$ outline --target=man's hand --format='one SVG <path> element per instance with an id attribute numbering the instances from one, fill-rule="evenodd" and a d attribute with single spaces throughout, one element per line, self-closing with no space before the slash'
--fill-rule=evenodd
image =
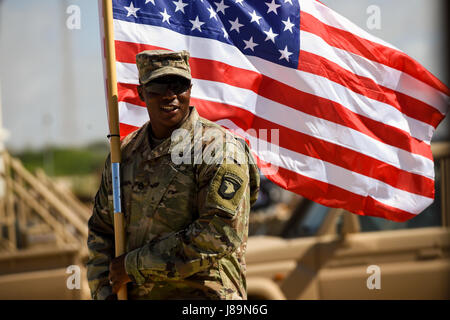
<path id="1" fill-rule="evenodd" d="M 109 266 L 109 278 L 113 293 L 117 293 L 120 288 L 127 283 L 132 281 L 129 277 L 126 271 L 125 266 L 125 254 L 113 259 L 112 260 Z"/>

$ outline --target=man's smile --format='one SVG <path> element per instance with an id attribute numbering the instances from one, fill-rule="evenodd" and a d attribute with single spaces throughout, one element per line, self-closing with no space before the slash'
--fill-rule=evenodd
<path id="1" fill-rule="evenodd" d="M 179 110 L 179 107 L 174 105 L 164 105 L 166 106 L 161 106 L 160 109 L 165 112 L 170 113 L 174 112 L 174 113 Z"/>

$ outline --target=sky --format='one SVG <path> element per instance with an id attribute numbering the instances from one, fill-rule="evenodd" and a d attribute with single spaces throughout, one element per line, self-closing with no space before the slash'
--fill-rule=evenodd
<path id="1" fill-rule="evenodd" d="M 10 133 L 5 142 L 7 148 L 16 151 L 27 149 L 38 149 L 51 145 L 80 146 L 101 140 L 106 142 L 107 124 L 99 29 L 99 21 L 97 0 L 0 0 L 0 77 L 3 127 Z M 365 30 L 397 47 L 418 61 L 448 85 L 446 72 L 444 48 L 445 24 L 442 13 L 442 0 L 321 0 L 327 5 Z M 70 15 L 65 11 L 72 5 L 79 6 L 81 15 L 80 29 L 69 30 L 65 24 Z M 371 15 L 366 13 L 370 5 L 380 9 L 381 28 L 369 30 L 367 23 Z M 435 138 L 441 138 L 449 133 L 448 118 L 435 132 Z"/>

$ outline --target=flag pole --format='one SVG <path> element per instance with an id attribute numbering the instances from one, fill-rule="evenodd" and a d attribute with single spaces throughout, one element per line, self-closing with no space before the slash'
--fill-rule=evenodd
<path id="1" fill-rule="evenodd" d="M 105 39 L 105 51 L 107 79 L 108 117 L 109 122 L 110 138 L 111 167 L 112 173 L 113 194 L 114 208 L 114 224 L 115 246 L 115 256 L 117 257 L 125 253 L 124 224 L 124 216 L 121 210 L 120 187 L 120 163 L 121 159 L 120 148 L 120 138 L 118 108 L 118 96 L 116 72 L 116 62 L 114 40 L 113 15 L 112 0 L 103 0 L 103 6 L 104 27 Z M 127 300 L 127 291 L 126 284 L 119 289 L 117 294 L 118 300 Z"/>

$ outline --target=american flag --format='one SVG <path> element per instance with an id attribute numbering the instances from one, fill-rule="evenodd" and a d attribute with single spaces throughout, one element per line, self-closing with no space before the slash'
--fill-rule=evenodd
<path id="1" fill-rule="evenodd" d="M 138 75 L 135 60 L 136 53 L 148 49 L 189 50 L 193 81 L 191 104 L 196 107 L 200 115 L 244 136 L 248 140 L 261 169 L 275 166 L 276 172 L 267 171 L 267 177 L 282 187 L 326 206 L 343 208 L 357 214 L 381 217 L 396 221 L 405 221 L 417 215 L 434 201 L 434 165 L 430 147 L 432 134 L 447 112 L 449 103 L 448 88 L 417 62 L 395 47 L 369 34 L 318 1 L 304 0 L 113 0 L 113 8 L 121 136 L 125 136 L 149 120 L 145 106 L 137 94 Z M 278 129 L 278 137 L 270 135 Z"/>

